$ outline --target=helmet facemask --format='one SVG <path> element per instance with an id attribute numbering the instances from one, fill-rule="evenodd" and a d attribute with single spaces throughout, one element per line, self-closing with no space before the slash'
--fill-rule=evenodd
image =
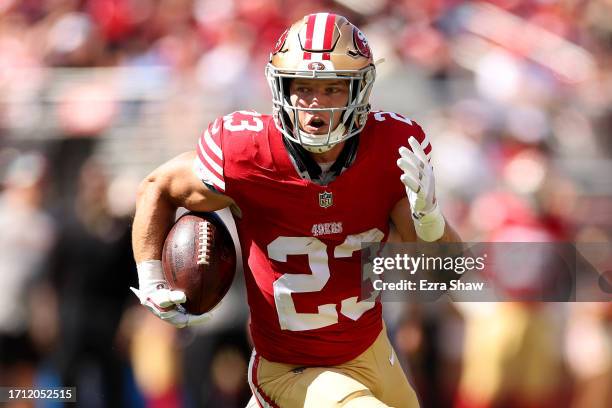
<path id="1" fill-rule="evenodd" d="M 266 76 L 273 95 L 273 112 L 280 131 L 290 140 L 301 145 L 309 151 L 319 153 L 329 150 L 335 145 L 361 132 L 366 123 L 367 115 L 370 109 L 368 98 L 374 81 L 375 71 L 373 65 L 357 72 L 327 71 L 305 71 L 283 72 L 268 64 L 266 71 Z M 290 102 L 289 81 L 296 78 L 317 79 L 337 79 L 349 81 L 349 99 L 347 105 L 342 107 L 317 108 L 297 107 Z M 317 135 L 308 133 L 299 128 L 299 111 L 312 112 L 328 112 L 330 119 L 327 135 Z M 339 122 L 334 124 L 335 112 L 341 112 Z"/>

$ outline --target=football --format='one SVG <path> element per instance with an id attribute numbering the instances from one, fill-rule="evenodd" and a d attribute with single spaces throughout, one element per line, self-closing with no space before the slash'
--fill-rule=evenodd
<path id="1" fill-rule="evenodd" d="M 234 277 L 236 265 L 236 254 L 232 238 L 227 228 L 219 216 L 214 213 L 198 213 L 190 212 L 181 216 L 172 227 L 166 238 L 163 249 L 162 259 L 163 271 L 171 289 L 184 291 L 187 299 L 183 305 L 190 314 L 201 314 L 210 311 L 219 303 L 229 290 Z"/>

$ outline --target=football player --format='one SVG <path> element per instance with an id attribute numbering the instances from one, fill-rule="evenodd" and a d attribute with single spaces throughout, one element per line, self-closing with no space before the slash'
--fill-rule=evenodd
<path id="1" fill-rule="evenodd" d="M 139 289 L 135 291 L 141 302 L 162 319 L 180 328 L 209 320 L 210 314 L 199 316 L 186 314 L 178 305 L 186 300 L 183 292 L 170 290 L 163 276 L 160 259 L 164 240 L 179 205 L 193 211 L 212 211 L 230 207 L 235 218 L 242 249 L 251 320 L 250 329 L 255 346 L 249 368 L 248 379 L 258 406 L 285 407 L 416 407 L 419 403 L 403 372 L 388 339 L 381 315 L 381 304 L 375 299 L 361 299 L 360 243 L 386 241 L 392 222 L 403 241 L 458 241 L 457 236 L 445 222 L 436 201 L 434 175 L 429 159 L 432 148 L 421 127 L 406 117 L 392 112 L 370 111 L 369 97 L 376 77 L 372 53 L 364 34 L 345 18 L 328 12 L 305 16 L 280 36 L 265 71 L 273 97 L 273 115 L 264 115 L 251 111 L 238 111 L 214 120 L 199 138 L 196 151 L 179 155 L 152 172 L 141 184 L 133 230 L 134 253 L 138 265 Z"/>

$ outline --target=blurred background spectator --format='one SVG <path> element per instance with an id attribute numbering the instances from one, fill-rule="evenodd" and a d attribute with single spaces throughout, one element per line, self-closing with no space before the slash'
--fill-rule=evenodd
<path id="1" fill-rule="evenodd" d="M 0 2 L 0 273 L 0 381 L 4 384 L 78 384 L 82 406 L 244 406 L 246 380 L 233 374 L 246 372 L 246 304 L 239 279 L 224 313 L 207 329 L 177 332 L 147 316 L 129 295 L 128 283 L 136 278 L 129 256 L 128 228 L 138 181 L 160 163 L 185 150 L 193 149 L 200 131 L 215 117 L 241 108 L 270 112 L 270 95 L 262 72 L 270 50 L 285 26 L 307 13 L 326 10 L 342 13 L 365 32 L 380 63 L 373 98 L 374 108 L 404 113 L 421 123 L 435 146 L 434 163 L 444 212 L 466 241 L 571 241 L 588 249 L 601 242 L 588 260 L 610 271 L 612 219 L 612 1 L 606 0 L 496 0 L 492 1 L 314 0 L 5 0 Z M 414 305 L 387 305 L 387 323 L 425 407 L 612 407 L 611 304 L 458 304 L 437 303 Z M 143 341 L 154 333 L 159 342 Z"/>
<path id="2" fill-rule="evenodd" d="M 47 162 L 42 155 L 34 152 L 19 153 L 15 151 L 9 151 L 9 162 L 3 182 L 3 190 L 0 194 L 0 273 L 3 282 L 1 286 L 3 294 L 0 298 L 0 383 L 9 385 L 22 386 L 32 384 L 40 354 L 34 340 L 42 340 L 32 331 L 40 331 L 41 326 L 31 323 L 40 321 L 36 317 L 41 316 L 37 307 L 35 300 L 45 301 L 42 275 L 45 268 L 44 263 L 56 238 L 54 221 L 43 209 L 43 201 L 47 169 Z M 54 326 L 44 326 L 48 334 L 53 334 Z"/>
<path id="3" fill-rule="evenodd" d="M 123 384 L 123 361 L 128 359 L 123 350 L 116 347 L 117 332 L 128 294 L 124 289 L 135 283 L 133 274 L 134 264 L 131 253 L 128 212 L 121 214 L 114 213 L 108 198 L 108 183 L 102 167 L 96 162 L 90 159 L 82 165 L 74 181 L 76 189 L 69 211 L 57 215 L 62 220 L 57 236 L 57 242 L 50 254 L 47 267 L 50 281 L 57 296 L 58 335 L 55 346 L 53 362 L 62 385 L 75 385 L 79 391 L 79 397 L 91 407 L 122 406 Z"/>

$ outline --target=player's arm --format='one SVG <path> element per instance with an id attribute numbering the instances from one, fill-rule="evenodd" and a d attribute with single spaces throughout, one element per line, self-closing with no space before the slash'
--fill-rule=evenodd
<path id="1" fill-rule="evenodd" d="M 156 259 L 161 259 L 163 243 L 168 232 L 174 222 L 177 208 L 183 207 L 191 211 L 215 211 L 228 207 L 234 203 L 232 199 L 226 195 L 211 191 L 197 176 L 193 169 L 196 152 L 188 152 L 180 155 L 163 164 L 146 177 L 139 186 L 135 217 L 134 219 L 132 237 L 134 256 L 137 263 L 147 260 Z"/>
<path id="2" fill-rule="evenodd" d="M 415 228 L 415 224 L 412 217 L 412 210 L 408 198 L 405 198 L 397 202 L 392 211 L 390 217 L 395 229 L 395 237 L 403 242 L 412 242 L 425 241 L 418 236 Z M 461 239 L 454 229 L 444 219 L 444 229 L 440 237 L 435 242 L 461 242 Z"/>
<path id="3" fill-rule="evenodd" d="M 435 193 L 435 179 L 432 166 L 420 143 L 412 136 L 408 141 L 410 149 L 402 146 L 399 150 L 400 157 L 396 163 L 403 172 L 400 179 L 405 186 L 407 196 L 398 201 L 392 211 L 390 217 L 402 242 L 413 242 L 420 243 L 418 251 L 423 254 L 430 256 L 461 256 L 464 251 L 463 245 L 433 245 L 428 243 L 457 243 L 461 242 L 459 235 L 451 228 L 444 218 L 438 206 Z M 430 280 L 447 283 L 458 276 L 441 270 L 429 272 Z M 442 291 L 436 294 L 441 295 Z"/>
<path id="4" fill-rule="evenodd" d="M 210 190 L 196 175 L 193 168 L 196 155 L 194 151 L 180 155 L 160 166 L 144 179 L 139 187 L 136 209 L 132 232 L 132 243 L 134 255 L 137 265 L 139 281 L 139 289 L 132 288 L 142 304 L 158 317 L 178 327 L 183 327 L 209 320 L 210 315 L 192 316 L 177 306 L 186 301 L 185 293 L 178 291 L 170 290 L 162 272 L 161 259 L 164 240 L 174 221 L 177 208 L 182 207 L 192 211 L 214 211 L 233 205 L 233 200 L 227 196 Z"/>

